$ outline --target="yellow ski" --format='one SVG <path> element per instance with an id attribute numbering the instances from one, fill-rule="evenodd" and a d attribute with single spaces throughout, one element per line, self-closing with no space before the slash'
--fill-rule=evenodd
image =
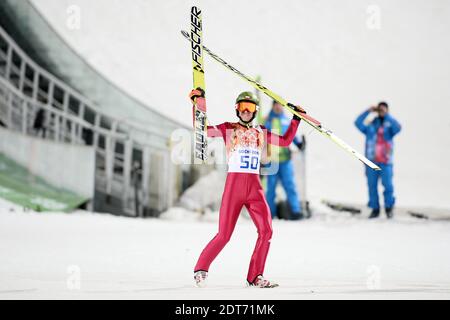
<path id="1" fill-rule="evenodd" d="M 198 7 L 194 6 L 191 9 L 191 17 L 190 15 L 191 28 L 190 37 L 188 36 L 191 42 L 193 75 L 193 87 L 197 89 L 199 88 L 205 91 L 204 67 L 203 62 L 202 30 L 202 18 L 201 11 Z M 200 97 L 195 99 L 194 110 L 194 138 L 195 142 L 194 151 L 195 156 L 194 160 L 197 164 L 199 159 L 201 163 L 205 163 L 207 159 L 206 153 L 207 147 L 207 128 L 206 105 L 205 98 Z"/>

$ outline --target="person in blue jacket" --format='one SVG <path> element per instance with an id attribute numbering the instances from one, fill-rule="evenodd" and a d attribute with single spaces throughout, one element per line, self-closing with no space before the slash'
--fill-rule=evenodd
<path id="1" fill-rule="evenodd" d="M 380 167 L 382 171 L 376 171 L 366 167 L 366 171 L 369 193 L 369 201 L 368 205 L 372 210 L 371 214 L 368 218 L 375 218 L 379 216 L 380 211 L 380 207 L 377 187 L 379 179 L 381 178 L 381 182 L 384 188 L 384 198 L 385 212 L 388 218 L 392 218 L 395 201 L 393 182 L 392 183 L 393 173 L 393 137 L 401 131 L 401 124 L 389 114 L 389 105 L 385 102 L 380 102 L 378 106 L 374 106 L 363 112 L 355 121 L 356 127 L 366 136 L 365 153 L 366 157 Z M 366 124 L 365 120 L 371 112 L 377 112 L 377 116 L 370 123 Z"/>
<path id="2" fill-rule="evenodd" d="M 299 220 L 304 218 L 301 208 L 301 205 L 294 178 L 295 176 L 293 166 L 291 159 L 291 152 L 288 147 L 284 147 L 270 146 L 270 154 L 271 162 L 278 162 L 278 169 L 276 173 L 268 175 L 267 176 L 266 198 L 270 208 L 272 216 L 272 218 L 276 216 L 276 206 L 275 199 L 276 193 L 275 191 L 278 180 L 281 180 L 282 185 L 286 193 L 288 202 L 292 213 L 289 220 Z M 275 101 L 273 101 L 272 108 L 265 121 L 265 127 L 270 131 L 281 135 L 285 133 L 288 128 L 291 120 L 284 114 L 282 105 Z M 296 136 L 292 142 L 301 150 L 304 150 L 305 145 L 304 141 L 300 141 Z"/>

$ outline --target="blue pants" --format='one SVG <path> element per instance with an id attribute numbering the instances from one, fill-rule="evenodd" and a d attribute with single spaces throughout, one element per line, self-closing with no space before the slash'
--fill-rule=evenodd
<path id="1" fill-rule="evenodd" d="M 283 187 L 286 193 L 288 202 L 293 213 L 295 214 L 301 212 L 301 209 L 299 197 L 297 193 L 294 178 L 294 172 L 293 168 L 292 161 L 288 160 L 289 161 L 280 162 L 279 167 L 277 173 L 267 176 L 267 183 L 266 198 L 269 205 L 271 211 L 272 217 L 276 217 L 276 207 L 275 198 L 276 194 L 275 192 L 278 179 L 280 179 Z"/>
<path id="2" fill-rule="evenodd" d="M 393 207 L 395 203 L 394 190 L 392 182 L 393 174 L 393 168 L 392 164 L 384 164 L 376 163 L 381 169 L 381 171 L 376 171 L 366 167 L 366 174 L 368 182 L 369 197 L 369 201 L 368 206 L 373 209 L 378 209 L 380 208 L 378 192 L 378 181 L 381 176 L 381 182 L 384 188 L 384 192 L 383 192 L 385 208 L 389 208 Z"/>

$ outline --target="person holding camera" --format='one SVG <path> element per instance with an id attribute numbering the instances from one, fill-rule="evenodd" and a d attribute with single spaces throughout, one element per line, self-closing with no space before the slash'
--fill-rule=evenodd
<path id="1" fill-rule="evenodd" d="M 376 171 L 366 167 L 366 172 L 369 194 L 369 201 L 368 205 L 372 210 L 371 214 L 368 218 L 378 218 L 380 211 L 380 207 L 377 186 L 380 179 L 384 189 L 383 194 L 384 198 L 385 212 L 388 218 L 393 218 L 393 210 L 395 202 L 394 189 L 392 180 L 393 176 L 393 139 L 401 130 L 401 126 L 397 120 L 389 114 L 389 105 L 385 102 L 380 102 L 377 106 L 373 106 L 359 115 L 355 121 L 355 125 L 366 137 L 365 154 L 368 159 L 372 161 L 380 167 L 382 171 Z M 365 123 L 367 116 L 373 112 L 377 114 L 375 118 L 368 123 Z"/>

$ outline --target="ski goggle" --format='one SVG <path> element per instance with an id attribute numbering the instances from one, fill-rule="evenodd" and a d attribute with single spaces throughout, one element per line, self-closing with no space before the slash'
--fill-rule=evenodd
<path id="1" fill-rule="evenodd" d="M 252 112 L 252 113 L 258 110 L 258 106 L 255 103 L 247 101 L 242 101 L 238 103 L 237 103 L 235 107 L 237 111 L 243 112 L 245 111 Z"/>

